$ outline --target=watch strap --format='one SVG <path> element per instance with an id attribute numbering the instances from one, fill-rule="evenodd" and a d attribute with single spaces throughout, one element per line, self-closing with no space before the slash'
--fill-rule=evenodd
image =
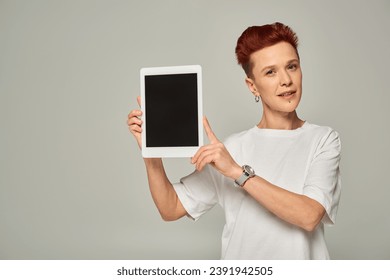
<path id="1" fill-rule="evenodd" d="M 245 183 L 248 178 L 249 180 L 249 176 L 244 170 L 240 177 L 236 180 L 235 181 L 236 185 L 240 186 L 240 187 Z"/>
<path id="2" fill-rule="evenodd" d="M 254 177 L 255 175 L 254 171 L 250 166 L 244 165 L 242 168 L 243 172 L 239 178 L 235 180 L 235 185 L 238 186 L 242 187 L 246 181 L 250 178 Z"/>

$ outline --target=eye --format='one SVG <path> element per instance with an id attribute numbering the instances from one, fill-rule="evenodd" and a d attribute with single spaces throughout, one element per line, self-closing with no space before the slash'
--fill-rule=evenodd
<path id="1" fill-rule="evenodd" d="M 298 65 L 294 63 L 293 64 L 289 64 L 287 68 L 289 70 L 296 70 L 298 67 Z"/>
<path id="2" fill-rule="evenodd" d="M 272 69 L 271 69 L 265 72 L 267 73 L 264 73 L 268 76 L 272 75 L 276 72 Z"/>

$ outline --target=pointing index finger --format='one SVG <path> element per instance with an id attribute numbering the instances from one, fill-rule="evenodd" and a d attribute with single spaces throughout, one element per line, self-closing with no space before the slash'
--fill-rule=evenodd
<path id="1" fill-rule="evenodd" d="M 203 123 L 205 131 L 207 135 L 207 136 L 211 143 L 216 143 L 220 142 L 212 130 L 208 121 L 207 117 L 204 116 L 203 119 Z"/>

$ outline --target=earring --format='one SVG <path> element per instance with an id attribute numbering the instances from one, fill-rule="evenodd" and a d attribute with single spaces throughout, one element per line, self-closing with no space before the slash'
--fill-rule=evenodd
<path id="1" fill-rule="evenodd" d="M 256 95 L 255 98 L 255 102 L 259 102 L 260 98 L 260 96 Z"/>

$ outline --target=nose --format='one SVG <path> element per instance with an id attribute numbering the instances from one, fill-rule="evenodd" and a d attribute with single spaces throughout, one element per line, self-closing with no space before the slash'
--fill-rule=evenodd
<path id="1" fill-rule="evenodd" d="M 280 74 L 280 85 L 283 86 L 290 86 L 292 84 L 292 80 L 288 72 L 286 71 L 281 71 Z"/>

